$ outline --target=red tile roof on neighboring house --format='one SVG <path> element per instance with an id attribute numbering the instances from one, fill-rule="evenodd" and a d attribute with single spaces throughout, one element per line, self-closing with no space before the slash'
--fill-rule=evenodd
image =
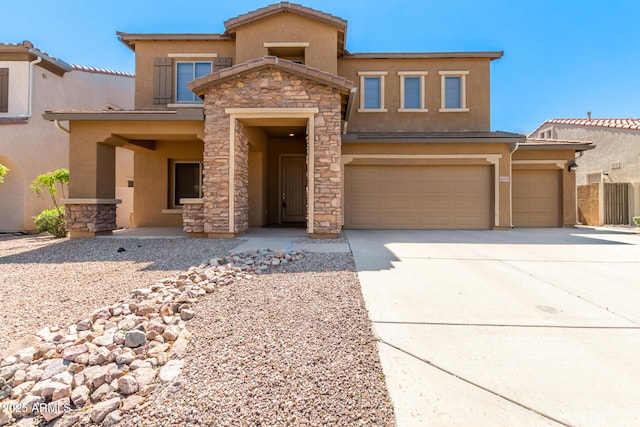
<path id="1" fill-rule="evenodd" d="M 102 74 L 134 78 L 135 74 L 127 72 L 101 68 L 85 66 L 81 65 L 73 64 L 72 66 L 74 71 L 80 71 L 84 72 Z"/>
<path id="2" fill-rule="evenodd" d="M 586 126 L 610 128 L 628 129 L 635 130 L 640 130 L 640 118 L 630 118 L 624 119 L 620 118 L 616 119 L 611 118 L 607 119 L 606 118 L 596 119 L 571 119 L 565 118 L 563 119 L 551 119 L 546 121 L 545 124 L 559 124 L 581 126 Z"/>

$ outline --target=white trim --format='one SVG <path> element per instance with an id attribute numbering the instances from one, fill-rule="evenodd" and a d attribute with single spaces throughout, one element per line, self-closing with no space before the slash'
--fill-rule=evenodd
<path id="1" fill-rule="evenodd" d="M 173 58 L 217 58 L 219 54 L 215 53 L 169 53 L 166 57 Z"/>
<path id="2" fill-rule="evenodd" d="M 309 235 L 314 232 L 314 208 L 313 199 L 315 187 L 314 164 L 315 157 L 314 152 L 315 136 L 314 119 L 315 115 L 319 113 L 319 108 L 228 108 L 224 110 L 230 117 L 229 184 L 229 232 L 234 234 L 235 218 L 235 183 L 233 179 L 235 172 L 235 121 L 239 119 L 264 118 L 303 118 L 307 119 L 308 130 L 307 131 L 307 144 L 309 156 L 308 161 L 308 222 L 307 227 Z"/>
<path id="3" fill-rule="evenodd" d="M 278 48 L 301 47 L 305 47 L 305 48 L 310 46 L 309 42 L 264 42 L 262 47 L 269 48 Z"/>
<path id="4" fill-rule="evenodd" d="M 512 164 L 530 164 L 534 165 L 539 164 L 549 164 L 554 165 L 558 168 L 560 169 L 564 169 L 568 164 L 571 160 L 514 160 L 513 159 Z"/>
<path id="5" fill-rule="evenodd" d="M 428 75 L 428 71 L 398 71 L 397 73 L 400 78 L 400 106 L 397 111 L 400 112 L 428 112 L 428 109 L 426 107 L 426 76 Z M 420 108 L 404 108 L 405 102 L 405 78 L 408 77 L 416 77 L 420 79 L 420 94 L 419 92 L 420 100 Z"/>
<path id="6" fill-rule="evenodd" d="M 235 233 L 234 228 L 235 230 L 235 136 L 236 118 L 233 114 L 230 118 L 229 156 L 229 169 L 228 200 L 229 210 L 228 214 L 229 220 L 229 233 Z"/>
<path id="7" fill-rule="evenodd" d="M 123 203 L 121 199 L 113 199 L 91 198 L 68 198 L 60 200 L 63 205 L 89 205 L 110 204 L 119 204 Z"/>
<path id="8" fill-rule="evenodd" d="M 387 112 L 387 110 L 385 107 L 385 77 L 389 73 L 385 71 L 361 71 L 357 73 L 360 78 L 360 106 L 357 111 L 366 113 Z M 365 92 L 364 83 L 366 77 L 378 77 L 380 81 L 380 108 L 365 108 Z"/>
<path id="9" fill-rule="evenodd" d="M 500 227 L 499 203 L 500 197 L 499 177 L 500 161 L 502 154 L 448 154 L 440 155 L 418 154 L 397 155 L 379 154 L 351 154 L 341 156 L 341 163 L 343 166 L 350 163 L 355 159 L 361 158 L 382 159 L 483 159 L 494 166 L 494 209 L 495 215 L 494 220 L 495 222 L 494 227 Z M 343 180 L 344 182 L 344 173 Z"/>
<path id="10" fill-rule="evenodd" d="M 314 116 L 310 116 L 308 120 L 307 141 L 308 153 L 309 157 L 307 161 L 308 163 L 308 213 L 307 211 L 308 218 L 307 229 L 309 234 L 314 234 L 314 218 L 315 208 L 314 203 L 315 199 L 314 194 L 315 196 L 315 129 Z"/>
<path id="11" fill-rule="evenodd" d="M 311 115 L 319 113 L 319 108 L 228 108 L 224 110 L 226 114 L 235 116 L 237 119 L 249 118 L 307 118 Z"/>
<path id="12" fill-rule="evenodd" d="M 469 75 L 469 70 L 464 70 L 460 71 L 439 71 L 439 75 L 441 76 L 441 107 L 438 112 L 468 112 L 470 111 L 467 105 L 466 82 L 466 76 Z M 459 108 L 446 108 L 446 84 L 445 82 L 447 77 L 460 77 L 460 92 L 461 101 L 460 99 L 461 107 Z"/>

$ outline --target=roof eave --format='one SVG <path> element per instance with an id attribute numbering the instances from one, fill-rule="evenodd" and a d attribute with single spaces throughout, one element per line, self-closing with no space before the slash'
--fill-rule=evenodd
<path id="1" fill-rule="evenodd" d="M 492 60 L 500 59 L 504 54 L 503 50 L 493 52 L 383 52 L 345 53 L 342 59 L 438 59 L 461 58 L 482 58 Z"/>

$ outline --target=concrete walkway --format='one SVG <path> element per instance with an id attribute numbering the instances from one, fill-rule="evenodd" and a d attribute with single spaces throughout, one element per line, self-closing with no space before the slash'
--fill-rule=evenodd
<path id="1" fill-rule="evenodd" d="M 578 229 L 531 229 L 503 231 L 347 231 L 370 317 L 379 338 L 379 352 L 399 426 L 529 426 L 552 425 L 617 426 L 640 425 L 640 235 Z"/>
<path id="2" fill-rule="evenodd" d="M 331 252 L 350 252 L 349 243 L 332 241 L 327 243 L 321 239 L 309 239 L 305 229 L 301 228 L 266 228 L 251 228 L 237 238 L 241 244 L 232 250 L 238 252 L 267 248 L 275 250 L 304 250 L 310 252 L 324 253 Z M 120 239 L 133 238 L 146 239 L 189 238 L 186 232 L 176 227 L 141 227 L 136 228 L 117 230 L 111 235 L 99 236 L 100 239 Z"/>

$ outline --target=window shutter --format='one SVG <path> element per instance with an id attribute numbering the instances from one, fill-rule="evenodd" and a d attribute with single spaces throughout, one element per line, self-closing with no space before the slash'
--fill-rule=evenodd
<path id="1" fill-rule="evenodd" d="M 231 67 L 232 65 L 232 58 L 230 57 L 216 57 L 214 59 L 212 72 L 219 71 L 222 69 Z"/>
<path id="2" fill-rule="evenodd" d="M 172 102 L 173 98 L 172 82 L 173 80 L 172 76 L 173 74 L 172 65 L 173 63 L 172 58 L 162 57 L 157 57 L 154 61 L 154 104 L 167 104 Z"/>
<path id="3" fill-rule="evenodd" d="M 8 112 L 8 103 L 9 81 L 9 68 L 0 68 L 0 113 L 4 112 Z"/>

